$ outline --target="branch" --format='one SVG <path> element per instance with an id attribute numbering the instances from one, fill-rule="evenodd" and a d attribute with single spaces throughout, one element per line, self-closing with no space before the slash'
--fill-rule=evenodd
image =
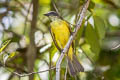
<path id="1" fill-rule="evenodd" d="M 118 9 L 120 8 L 120 7 L 115 4 L 116 3 L 111 0 L 104 0 L 104 2 L 105 2 L 113 7 L 113 8 Z"/>
<path id="2" fill-rule="evenodd" d="M 21 1 L 17 0 L 15 0 L 26 12 L 27 10 L 27 9 Z"/>
<path id="3" fill-rule="evenodd" d="M 55 67 L 49 69 L 36 72 L 33 72 L 25 74 L 21 74 L 17 72 L 13 72 L 7 68 L 5 67 L 4 66 L 5 70 L 6 70 L 14 74 L 15 75 L 16 75 L 20 77 L 31 76 L 29 75 L 36 74 L 46 72 L 52 70 L 56 69 L 55 68 Z"/>
<path id="4" fill-rule="evenodd" d="M 31 3 L 30 2 L 29 7 L 27 11 L 27 16 L 25 18 L 25 24 L 23 34 L 25 35 L 27 24 L 28 19 L 28 15 L 29 15 L 32 4 L 32 0 Z"/>
<path id="5" fill-rule="evenodd" d="M 60 13 L 56 5 L 54 0 L 52 0 L 52 3 L 55 10 L 60 17 Z"/>
<path id="6" fill-rule="evenodd" d="M 85 16 L 85 14 L 89 5 L 90 1 L 91 0 L 86 0 L 85 4 L 83 5 L 80 15 L 79 13 L 80 17 L 77 23 L 76 22 L 76 27 L 74 32 L 73 33 L 70 37 L 68 42 L 65 47 L 61 53 L 61 54 L 56 64 L 56 80 L 60 80 L 60 65 L 63 59 L 65 54 L 68 50 L 70 46 L 76 35 L 82 24 L 82 22 Z"/>
<path id="7" fill-rule="evenodd" d="M 75 26 L 76 25 L 72 24 L 66 20 L 64 20 L 64 19 L 60 14 L 60 12 L 56 5 L 55 1 L 53 0 L 52 0 L 52 4 L 55 10 L 61 19 L 62 19 L 71 25 Z"/>
<path id="8" fill-rule="evenodd" d="M 34 42 L 35 39 L 33 38 L 35 38 L 34 35 L 34 34 L 36 30 L 37 22 L 38 12 L 39 4 L 39 0 L 32 0 L 33 6 L 32 20 L 30 30 L 29 36 L 30 38 L 30 43 L 28 47 L 28 49 L 26 53 L 27 61 L 28 70 L 29 72 L 33 72 L 34 65 L 36 57 L 37 50 L 36 46 Z M 29 80 L 33 80 L 34 76 L 35 75 L 30 75 L 29 78 Z"/>

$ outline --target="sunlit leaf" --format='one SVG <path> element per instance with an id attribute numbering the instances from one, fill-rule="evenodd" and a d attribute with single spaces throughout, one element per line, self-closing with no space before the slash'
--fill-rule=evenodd
<path id="1" fill-rule="evenodd" d="M 11 52 L 13 53 L 4 53 L 2 57 L 3 57 L 3 63 L 5 64 L 8 58 L 11 58 L 15 56 L 16 52 Z"/>
<path id="2" fill-rule="evenodd" d="M 101 0 L 91 0 L 94 2 L 100 4 L 104 2 Z"/>
<path id="3" fill-rule="evenodd" d="M 39 4 L 44 5 L 46 5 L 50 4 L 51 0 L 39 0 Z"/>
<path id="4" fill-rule="evenodd" d="M 89 57 L 92 61 L 96 61 L 98 59 L 98 55 L 93 53 L 90 48 L 91 48 L 89 44 L 85 44 L 81 46 L 82 49 L 85 54 L 87 54 L 88 57 L 89 55 Z"/>
<path id="5" fill-rule="evenodd" d="M 13 53 L 10 53 L 9 57 L 11 58 L 15 56 L 16 52 L 11 52 Z"/>
<path id="6" fill-rule="evenodd" d="M 10 42 L 12 40 L 9 40 L 5 41 L 2 45 L 0 49 L 0 53 L 5 49 Z"/>

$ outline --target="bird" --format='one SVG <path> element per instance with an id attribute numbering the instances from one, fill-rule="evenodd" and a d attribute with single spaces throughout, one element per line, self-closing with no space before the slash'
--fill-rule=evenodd
<path id="1" fill-rule="evenodd" d="M 48 17 L 51 21 L 50 24 L 50 32 L 52 36 L 53 40 L 54 43 L 59 51 L 62 51 L 66 45 L 72 32 L 71 32 L 69 23 L 61 18 L 57 12 L 53 11 L 50 11 L 44 14 L 44 15 Z M 75 54 L 73 45 L 71 45 L 67 53 L 65 53 L 66 59 L 67 57 L 68 65 L 68 70 L 70 75 L 73 76 L 77 75 L 77 73 L 82 72 L 84 72 L 84 69 L 80 62 L 78 60 Z"/>

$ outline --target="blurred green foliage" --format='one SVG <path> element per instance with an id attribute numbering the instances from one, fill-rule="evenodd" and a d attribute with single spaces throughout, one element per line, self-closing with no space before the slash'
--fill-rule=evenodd
<path id="1" fill-rule="evenodd" d="M 83 72 L 79 73 L 76 77 L 71 77 L 68 73 L 67 76 L 67 80 L 102 80 L 101 78 L 105 77 L 105 80 L 120 80 L 120 26 L 120 0 L 91 0 L 86 16 L 80 29 L 75 39 L 75 47 L 77 57 L 80 61 L 85 69 L 85 72 Z M 11 38 L 11 42 L 0 48 L 0 52 L 7 53 L 12 53 L 16 52 L 17 54 L 10 58 L 7 58 L 5 65 L 6 67 L 12 71 L 15 71 L 19 73 L 28 73 L 28 70 L 26 53 L 30 43 L 30 35 L 29 37 L 30 30 L 30 26 L 32 22 L 32 15 L 33 9 L 31 4 L 31 0 L 0 0 L 0 44 L 2 45 L 3 42 Z M 34 41 L 36 45 L 37 50 L 35 63 L 34 70 L 36 72 L 42 70 L 42 71 L 50 68 L 51 67 L 55 66 L 57 60 L 59 56 L 59 52 L 53 43 L 49 30 L 50 22 L 50 20 L 42 14 L 55 9 L 53 5 L 53 1 L 51 0 L 39 0 L 38 14 L 37 19 L 37 25 L 35 34 L 35 39 Z M 60 15 L 64 18 L 63 19 L 67 21 L 73 25 L 69 26 L 74 30 L 76 22 L 79 18 L 78 14 L 80 13 L 82 5 L 84 4 L 85 0 L 55 0 L 55 5 L 56 5 Z M 35 80 L 54 80 L 55 78 L 55 69 L 50 71 L 38 74 L 35 74 L 34 79 Z M 2 77 L 1 73 L 2 74 L 7 75 L 5 74 L 9 73 L 9 75 L 7 79 L 4 80 L 19 80 L 18 76 L 17 76 L 2 68 L 4 66 L 0 66 L 0 70 L 4 72 L 0 72 L 0 77 Z M 61 80 L 65 79 L 64 78 L 66 69 L 65 70 L 66 63 L 64 58 L 62 65 L 61 72 Z M 21 80 L 28 80 L 28 76 L 24 77 L 22 77 Z M 1 58 L 0 62 L 2 63 L 3 61 Z"/>

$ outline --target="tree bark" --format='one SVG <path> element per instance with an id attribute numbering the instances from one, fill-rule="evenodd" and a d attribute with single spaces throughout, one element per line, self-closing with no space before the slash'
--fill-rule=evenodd
<path id="1" fill-rule="evenodd" d="M 39 4 L 38 0 L 32 0 L 33 5 L 33 9 L 32 18 L 30 30 L 29 37 L 30 35 L 30 43 L 26 54 L 27 56 L 27 60 L 28 72 L 33 72 L 35 60 L 37 51 L 37 49 L 34 42 L 35 38 L 34 40 L 34 35 L 36 27 L 37 21 L 38 11 L 38 7 L 39 5 L 38 2 Z M 33 80 L 34 76 L 35 75 L 30 75 L 29 78 L 29 80 Z"/>

